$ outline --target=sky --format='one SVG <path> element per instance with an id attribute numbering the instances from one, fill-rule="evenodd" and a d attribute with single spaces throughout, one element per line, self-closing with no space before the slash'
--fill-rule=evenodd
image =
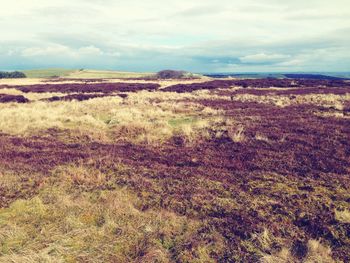
<path id="1" fill-rule="evenodd" d="M 344 0 L 216 0 L 129 0 L 125 1 L 117 0 L 0 0 L 0 70 L 16 70 L 38 68 L 74 68 L 109 69 L 127 71 L 156 71 L 164 69 L 178 69 L 196 72 L 327 72 L 350 71 L 350 0 Z"/>

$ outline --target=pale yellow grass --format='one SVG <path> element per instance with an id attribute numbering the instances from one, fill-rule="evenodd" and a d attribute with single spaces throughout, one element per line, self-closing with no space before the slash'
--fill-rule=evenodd
<path id="1" fill-rule="evenodd" d="M 257 133 L 256 135 L 255 133 L 255 139 L 259 141 L 269 142 L 270 140 L 265 135 L 261 133 Z"/>
<path id="2" fill-rule="evenodd" d="M 349 225 L 350 221 L 350 211 L 349 209 L 345 209 L 343 210 L 336 210 L 335 212 L 335 216 L 336 220 L 343 223 L 348 223 Z"/>
<path id="3" fill-rule="evenodd" d="M 128 99 L 123 99 L 116 97 L 97 98 L 81 102 L 75 101 L 68 102 L 62 101 L 52 103 L 40 101 L 24 104 L 0 104 L 0 131 L 5 133 L 19 135 L 33 135 L 51 128 L 69 129 L 92 139 L 106 141 L 114 141 L 118 140 L 147 143 L 163 142 L 176 135 L 183 136 L 188 143 L 192 142 L 199 138 L 206 138 L 219 127 L 224 124 L 221 112 L 195 103 L 177 102 L 176 99 L 183 99 L 187 96 L 197 96 L 193 95 L 170 94 L 159 92 L 142 92 L 129 95 Z"/>
<path id="4" fill-rule="evenodd" d="M 37 84 L 41 83 L 43 79 L 35 78 L 20 78 L 18 79 L 0 79 L 0 85 L 8 85 L 12 86 L 21 85 L 30 85 Z"/>
<path id="5" fill-rule="evenodd" d="M 135 262 L 172 262 L 171 251 L 175 247 L 179 262 L 214 262 L 210 256 L 212 250 L 218 251 L 224 247 L 222 239 L 218 239 L 215 248 L 211 245 L 202 242 L 193 246 L 190 251 L 182 251 L 182 244 L 195 235 L 199 229 L 201 222 L 180 216 L 162 209 L 141 211 L 142 201 L 134 194 L 125 188 L 116 188 L 114 184 L 113 190 L 101 190 L 110 183 L 113 177 L 85 164 L 85 166 L 68 165 L 56 168 L 36 196 L 28 200 L 17 200 L 8 207 L 0 209 L 0 262 L 24 262 L 28 263 L 41 262 Z M 122 174 L 129 168 L 120 166 L 117 174 Z"/>
<path id="6" fill-rule="evenodd" d="M 272 104 L 280 107 L 284 107 L 292 105 L 303 104 L 311 104 L 326 107 L 333 108 L 337 110 L 343 110 L 344 101 L 345 102 L 350 100 L 350 93 L 344 95 L 326 94 L 317 94 L 297 95 L 292 98 L 289 96 L 265 95 L 260 96 L 256 95 L 248 94 L 239 94 L 232 97 L 233 100 L 242 101 L 249 101 L 261 103 Z"/>
<path id="7" fill-rule="evenodd" d="M 349 113 L 339 112 L 315 112 L 314 114 L 318 116 L 325 117 L 341 118 L 344 119 L 350 119 L 350 115 Z"/>
<path id="8" fill-rule="evenodd" d="M 237 143 L 242 142 L 245 140 L 244 130 L 245 130 L 244 126 L 240 125 L 234 125 L 236 126 L 231 126 L 228 130 L 228 134 L 229 136 L 232 140 L 233 141 Z"/>
<path id="9" fill-rule="evenodd" d="M 39 195 L 30 200 L 17 200 L 8 208 L 0 209 L 0 237 L 1 241 L 0 262 L 25 262 L 29 263 L 40 262 L 135 262 L 139 260 L 143 262 L 170 262 L 170 254 L 167 248 L 167 243 L 171 243 L 174 235 L 180 235 L 185 228 L 189 233 L 196 228 L 196 223 L 163 210 L 141 212 L 135 206 L 139 202 L 135 196 L 123 188 L 111 191 L 101 191 L 97 193 L 81 193 L 60 187 L 50 187 L 41 191 Z M 161 236 L 164 243 L 156 242 Z"/>
<path id="10" fill-rule="evenodd" d="M 85 81 L 84 80 L 76 79 L 66 79 L 62 80 L 52 81 L 50 81 L 54 79 L 46 78 L 22 78 L 18 79 L 0 79 L 0 85 L 16 86 L 20 86 L 43 84 L 74 84 L 85 83 Z M 100 83 L 105 82 L 110 82 L 107 80 L 103 80 L 101 79 Z M 115 80 L 115 82 L 121 82 L 120 80 Z M 128 82 L 128 80 L 123 80 L 122 82 Z"/>

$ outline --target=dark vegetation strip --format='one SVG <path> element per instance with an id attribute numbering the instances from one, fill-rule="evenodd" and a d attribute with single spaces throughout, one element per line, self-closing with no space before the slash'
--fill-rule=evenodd
<path id="1" fill-rule="evenodd" d="M 118 96 L 122 98 L 125 98 L 129 95 L 125 94 L 84 94 L 69 94 L 71 95 L 61 96 L 55 96 L 45 99 L 41 99 L 44 101 L 54 102 L 55 101 L 73 101 L 71 100 L 83 101 L 95 98 L 99 98 L 111 96 Z"/>
<path id="2" fill-rule="evenodd" d="M 208 89 L 208 90 L 220 88 L 229 88 L 233 86 L 241 87 L 245 88 L 250 87 L 259 88 L 282 87 L 280 88 L 303 87 L 350 87 L 349 83 L 341 80 L 322 80 L 300 79 L 246 79 L 242 80 L 216 80 L 202 83 L 182 84 L 172 85 L 161 90 L 164 91 L 177 92 L 179 93 L 196 91 L 197 90 Z"/>
<path id="3" fill-rule="evenodd" d="M 337 77 L 325 75 L 319 74 L 284 74 L 284 76 L 288 78 L 299 79 L 310 79 L 327 80 L 348 80 L 345 78 Z"/>
<path id="4" fill-rule="evenodd" d="M 152 83 L 98 83 L 90 84 L 84 83 L 86 84 L 40 84 L 36 85 L 16 86 L 11 86 L 11 87 L 26 93 L 30 92 L 41 93 L 50 92 L 73 93 L 90 93 L 97 92 L 102 93 L 125 92 L 135 92 L 143 90 L 153 91 L 159 89 L 160 85 Z M 0 88 L 7 88 L 10 86 L 1 86 Z"/>
<path id="5" fill-rule="evenodd" d="M 338 88 L 330 87 L 326 87 L 328 88 L 322 87 L 301 88 L 281 89 L 278 90 L 274 89 L 265 89 L 253 88 L 241 89 L 232 91 L 228 90 L 218 90 L 213 92 L 218 95 L 226 96 L 242 94 L 248 94 L 260 96 L 261 95 L 273 95 L 278 96 L 301 95 L 309 95 L 326 94 L 343 95 L 350 94 L 350 86 L 348 87 L 336 87 Z"/>
<path id="6" fill-rule="evenodd" d="M 14 102 L 21 103 L 25 103 L 29 102 L 29 100 L 23 96 L 21 95 L 12 95 L 4 94 L 0 94 L 0 103 L 7 103 Z"/>

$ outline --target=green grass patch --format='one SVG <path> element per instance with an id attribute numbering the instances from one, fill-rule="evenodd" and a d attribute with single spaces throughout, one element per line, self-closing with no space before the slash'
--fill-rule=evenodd
<path id="1" fill-rule="evenodd" d="M 24 70 L 23 73 L 29 78 L 40 78 L 59 77 L 63 77 L 67 76 L 72 73 L 76 71 L 77 70 L 67 69 L 57 68 L 53 68 L 51 69 L 40 69 L 28 70 Z"/>
<path id="2" fill-rule="evenodd" d="M 196 123 L 198 120 L 197 118 L 193 117 L 185 117 L 183 118 L 178 118 L 170 119 L 168 122 L 169 125 L 173 127 L 178 127 L 184 125 L 188 125 Z"/>

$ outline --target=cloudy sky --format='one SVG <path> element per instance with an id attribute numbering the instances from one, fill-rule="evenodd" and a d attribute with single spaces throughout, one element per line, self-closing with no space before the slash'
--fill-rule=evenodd
<path id="1" fill-rule="evenodd" d="M 167 68 L 188 70 L 198 72 L 319 71 L 350 71 L 350 0 L 344 0 L 217 0 L 79 0 L 0 0 L 0 26 L 1 30 L 0 45 L 0 70 L 55 67 L 109 69 L 137 71 L 155 71 Z"/>

